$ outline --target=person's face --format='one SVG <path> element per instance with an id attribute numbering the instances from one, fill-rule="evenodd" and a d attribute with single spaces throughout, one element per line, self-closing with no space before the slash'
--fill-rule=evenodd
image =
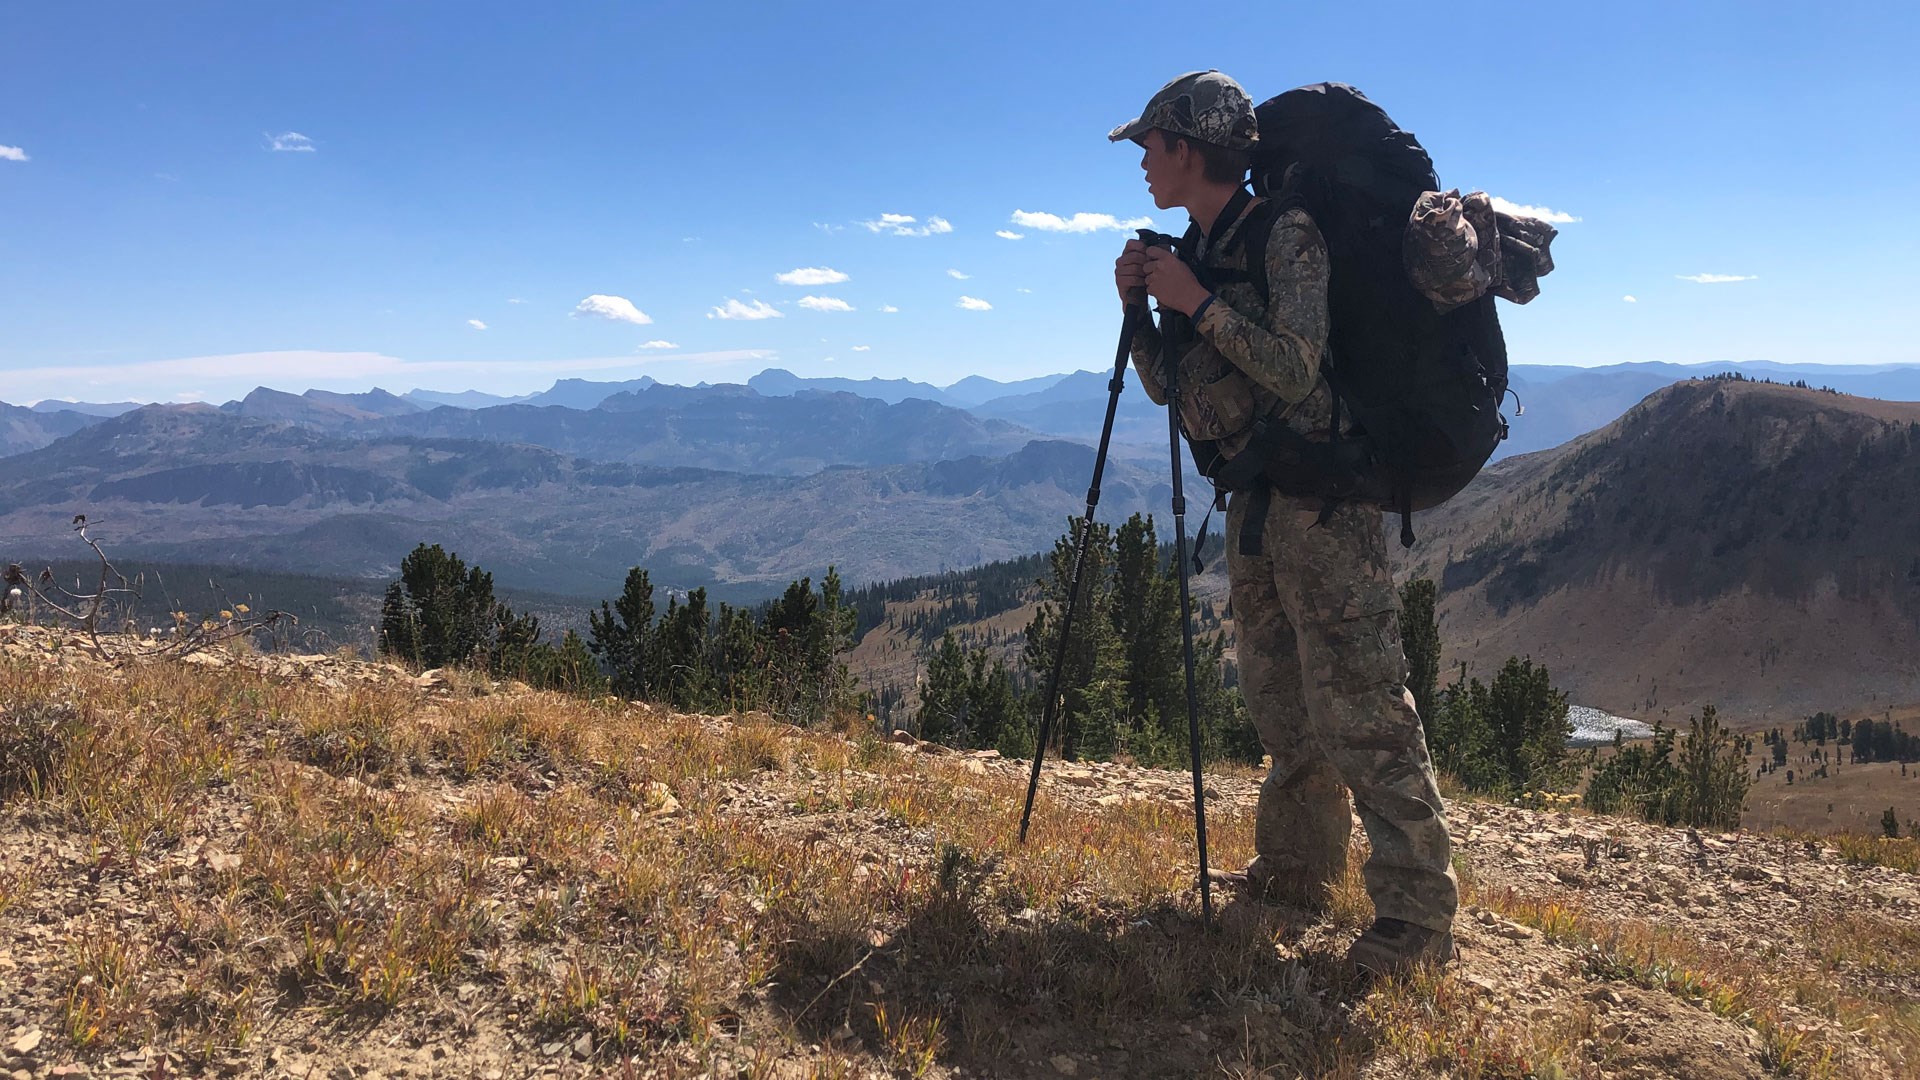
<path id="1" fill-rule="evenodd" d="M 1157 208 L 1164 210 L 1184 205 L 1186 192 L 1189 185 L 1193 156 L 1185 142 L 1176 140 L 1172 151 L 1166 150 L 1166 141 L 1160 131 L 1148 131 L 1137 140 L 1144 150 L 1141 164 L 1149 190 Z"/>

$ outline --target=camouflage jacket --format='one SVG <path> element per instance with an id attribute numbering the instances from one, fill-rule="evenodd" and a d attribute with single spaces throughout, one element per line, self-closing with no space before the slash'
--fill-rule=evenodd
<path id="1" fill-rule="evenodd" d="M 1276 219 L 1267 247 L 1264 270 L 1271 300 L 1263 305 L 1258 287 L 1251 281 L 1229 281 L 1219 286 L 1194 326 L 1195 334 L 1180 360 L 1180 417 L 1188 439 L 1217 441 L 1229 457 L 1243 449 L 1254 419 L 1281 415 L 1291 427 L 1309 434 L 1322 432 L 1331 424 L 1331 394 L 1319 371 L 1328 333 L 1328 255 L 1317 226 L 1305 211 L 1293 208 Z M 1256 201 L 1249 201 L 1237 217 L 1198 242 L 1195 261 L 1204 270 L 1249 271 L 1234 237 Z M 1147 395 L 1157 404 L 1167 404 L 1161 330 L 1148 321 L 1132 342 L 1132 358 Z"/>

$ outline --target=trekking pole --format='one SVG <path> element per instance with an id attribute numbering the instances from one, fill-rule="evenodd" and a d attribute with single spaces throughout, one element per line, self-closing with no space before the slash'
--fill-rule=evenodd
<path id="1" fill-rule="evenodd" d="M 1059 685 L 1069 645 L 1071 629 L 1089 544 L 1119 398 L 1124 386 L 1124 373 L 1130 356 L 1132 340 L 1147 312 L 1145 296 L 1128 296 L 1111 380 L 1105 416 L 1070 577 L 1067 599 L 1061 620 L 1055 658 L 1049 677 L 1030 779 L 1020 824 L 1019 838 L 1023 844 L 1027 837 L 1045 750 L 1056 714 Z"/>
<path id="2" fill-rule="evenodd" d="M 1204 924 L 1212 926 L 1212 908 L 1209 876 L 1199 720 L 1195 678 L 1194 644 L 1189 597 L 1188 567 L 1186 557 L 1185 508 L 1179 415 L 1179 363 L 1171 358 L 1162 366 L 1165 373 L 1171 459 L 1172 507 L 1176 540 L 1175 561 L 1178 567 L 1180 616 L 1182 629 L 1186 696 L 1200 884 Z"/>

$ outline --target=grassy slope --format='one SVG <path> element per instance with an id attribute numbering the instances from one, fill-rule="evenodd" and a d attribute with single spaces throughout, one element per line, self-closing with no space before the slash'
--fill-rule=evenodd
<path id="1" fill-rule="evenodd" d="M 1364 992 L 1341 972 L 1336 957 L 1369 915 L 1356 872 L 1343 882 L 1327 919 L 1228 902 L 1212 934 L 1199 925 L 1182 777 L 1115 766 L 1052 768 L 1028 846 L 1011 837 L 1022 779 L 1018 764 L 781 727 L 759 718 L 692 717 L 542 694 L 476 692 L 463 680 L 428 691 L 394 668 L 329 659 L 239 658 L 106 670 L 25 631 L 0 631 L 0 732 L 52 734 L 0 757 L 0 1057 L 38 1077 L 60 1063 L 119 1064 L 123 1053 L 169 1056 L 172 1069 L 303 1075 L 351 1066 L 392 1075 L 526 1075 L 634 1065 L 634 1075 L 845 1076 L 1897 1076 L 1920 1064 L 1919 898 L 1909 871 L 1843 864 L 1833 852 L 1744 835 L 1702 838 L 1597 818 L 1460 803 L 1453 812 L 1468 900 L 1452 973 Z M 1216 861 L 1233 865 L 1249 856 L 1252 779 L 1218 774 L 1209 815 Z"/>

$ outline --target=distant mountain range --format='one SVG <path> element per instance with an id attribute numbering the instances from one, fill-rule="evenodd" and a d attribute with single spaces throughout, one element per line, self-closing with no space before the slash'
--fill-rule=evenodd
<path id="1" fill-rule="evenodd" d="M 1693 365 L 1634 363 L 1588 368 L 1541 365 L 1514 365 L 1506 407 L 1512 434 L 1496 453 L 1496 459 L 1550 448 L 1606 425 L 1654 390 L 1681 380 L 1730 371 L 1781 382 L 1801 381 L 1855 395 L 1890 400 L 1920 400 L 1920 365 L 1801 365 L 1755 362 Z M 657 381 L 644 377 L 626 381 L 560 380 L 546 391 L 517 398 L 467 391 L 414 390 L 398 395 L 379 389 L 353 395 L 314 390 L 298 395 L 263 387 L 220 408 L 241 415 L 303 423 L 343 432 L 373 421 L 389 422 L 372 433 L 458 431 L 462 437 L 525 439 L 572 453 L 603 453 L 615 460 L 646 460 L 646 453 L 633 448 L 587 450 L 554 436 L 551 441 L 523 434 L 530 424 L 525 418 L 473 421 L 442 417 L 411 430 L 401 418 L 427 415 L 446 408 L 485 415 L 515 405 L 591 412 L 612 398 L 651 389 Z M 1107 395 L 1106 371 L 1079 371 L 1004 382 L 973 375 L 945 387 L 902 379 L 803 378 L 781 369 L 767 369 L 745 384 L 763 398 L 776 399 L 816 393 L 842 393 L 894 406 L 916 399 L 1004 422 L 1032 433 L 1091 442 L 1098 437 Z M 1120 455 L 1142 460 L 1165 444 L 1165 413 L 1132 384 L 1121 396 L 1114 435 Z M 40 447 L 74 429 L 72 419 L 35 427 L 13 413 L 0 413 L 0 456 Z M 711 416 L 740 400 L 738 386 L 704 384 L 672 388 L 685 394 L 672 400 Z M 64 411 L 95 420 L 124 413 L 138 404 L 41 401 L 30 409 L 35 415 Z M 954 453 L 991 452 L 991 447 L 962 445 Z M 715 399 L 705 405 L 695 404 L 702 391 Z M 574 419 L 572 423 L 591 428 L 599 421 Z M 604 433 L 590 437 L 604 445 L 611 436 Z M 565 426 L 551 419 L 546 428 Z"/>
<path id="2" fill-rule="evenodd" d="M 841 465 L 797 477 L 596 462 L 525 444 L 404 436 L 344 437 L 299 424 L 236 415 L 208 406 L 150 406 L 88 427 L 41 449 L 12 457 L 0 475 L 0 552 L 62 555 L 71 516 L 86 512 L 113 549 L 154 559 L 208 562 L 336 576 L 386 576 L 419 541 L 442 543 L 522 587 L 591 596 L 611 594 L 628 566 L 646 565 L 661 584 L 683 588 L 719 582 L 777 587 L 835 562 L 850 583 L 965 566 L 1047 548 L 1081 507 L 1093 450 L 1075 443 L 1032 439 L 1006 453 L 860 468 Z M 1103 517 L 1165 507 L 1171 490 L 1152 475 L 1115 462 L 1104 481 Z"/>
<path id="3" fill-rule="evenodd" d="M 1453 501 L 1415 519 L 1419 538 L 1403 569 L 1440 582 L 1443 638 L 1452 661 L 1468 661 L 1483 679 L 1510 655 L 1531 655 L 1578 701 L 1632 717 L 1683 716 L 1709 702 L 1748 722 L 1767 715 L 1780 722 L 1817 710 L 1920 702 L 1920 462 L 1920 406 L 1752 382 L 1694 381 L 1662 388 L 1608 425 L 1553 450 L 1510 458 L 1491 467 Z"/>
<path id="4" fill-rule="evenodd" d="M 357 426 L 347 433 L 371 437 L 408 435 L 530 444 L 589 459 L 661 466 L 683 466 L 773 474 L 809 474 L 831 466 L 874 466 L 1012 453 L 1040 435 L 1034 431 L 913 397 L 894 404 L 841 392 L 804 391 L 792 396 L 768 397 L 747 386 L 726 385 L 692 388 L 660 384 L 618 393 L 587 410 L 524 403 L 472 411 L 444 408 Z"/>
<path id="5" fill-rule="evenodd" d="M 417 542 L 440 542 L 495 572 L 504 585 L 593 598 L 613 593 L 628 566 L 646 565 L 664 587 L 712 586 L 737 600 L 760 595 L 835 562 L 851 584 L 1045 551 L 1082 505 L 1106 389 L 1104 373 L 1078 372 L 1014 385 L 978 379 L 939 389 L 892 379 L 878 387 L 766 371 L 749 385 L 563 382 L 529 400 L 466 408 L 388 392 L 291 394 L 263 387 L 227 405 L 65 408 L 0 406 L 0 558 L 71 558 L 70 518 L 86 512 L 115 551 L 150 559 L 352 577 L 385 577 Z M 1698 376 L 1724 368 L 1642 364 L 1593 369 L 1516 366 L 1510 451 L 1456 500 L 1415 520 L 1421 540 L 1401 568 L 1440 580 L 1448 655 L 1486 675 L 1509 655 L 1533 655 L 1582 703 L 1645 719 L 1712 701 L 1748 717 L 1920 700 L 1920 462 L 1920 405 Z M 1167 513 L 1164 415 L 1134 386 L 1122 398 L 1119 451 L 1103 486 L 1102 517 Z M 1920 367 L 1740 366 L 1749 376 L 1920 400 Z"/>
<path id="6" fill-rule="evenodd" d="M 102 417 L 81 411 L 31 408 L 0 403 L 0 457 L 24 452 L 44 446 L 99 421 Z"/>

